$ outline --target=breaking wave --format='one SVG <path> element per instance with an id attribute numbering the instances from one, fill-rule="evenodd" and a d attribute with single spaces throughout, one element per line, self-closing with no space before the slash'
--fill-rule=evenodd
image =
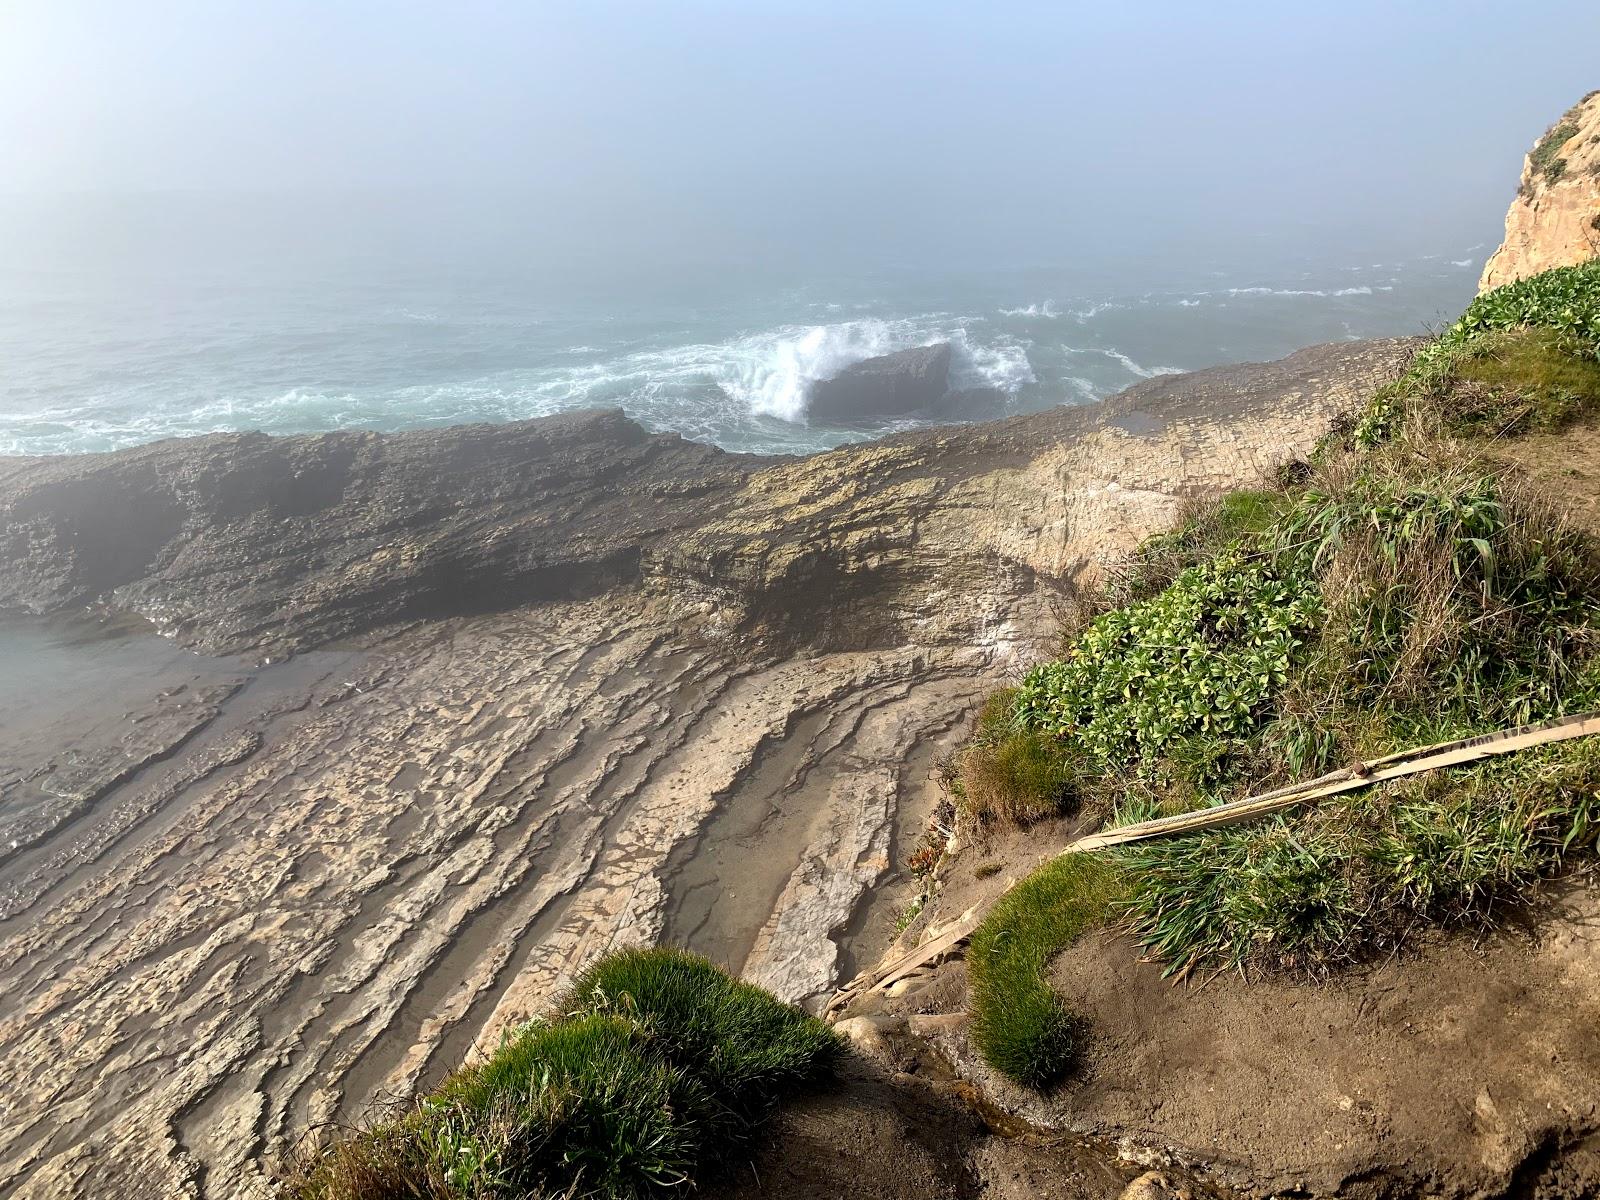
<path id="1" fill-rule="evenodd" d="M 1047 299 L 1041 304 L 1036 303 L 1014 308 L 1003 308 L 999 310 L 1001 315 L 1012 317 L 1054 319 L 1060 315 L 1055 309 L 1053 301 Z"/>
<path id="2" fill-rule="evenodd" d="M 896 320 L 868 319 L 812 326 L 786 326 L 719 346 L 698 347 L 707 370 L 724 392 L 748 406 L 750 412 L 796 423 L 805 420 L 807 396 L 811 383 L 830 378 L 854 363 L 902 350 L 949 341 L 952 348 L 951 384 L 953 388 L 987 386 L 1011 393 L 1036 380 L 1023 341 L 1003 333 L 982 341 L 973 338 L 964 325 L 943 317 Z"/>
<path id="3" fill-rule="evenodd" d="M 281 308 L 261 307 L 247 295 L 231 308 L 207 295 L 184 301 L 162 325 L 105 326 L 93 307 L 0 311 L 0 356 L 13 371 L 0 393 L 0 456 L 108 450 L 173 436 L 256 429 L 279 434 L 352 428 L 385 429 L 518 420 L 586 407 L 620 407 L 646 426 L 735 449 L 768 453 L 809 452 L 906 424 L 886 421 L 854 431 L 807 425 L 806 400 L 812 384 L 869 357 L 942 342 L 952 345 L 951 388 L 996 388 L 1011 398 L 1010 412 L 1105 397 L 1135 382 L 1214 360 L 1271 357 L 1313 341 L 1400 331 L 1462 304 L 1479 246 L 1451 251 L 1464 257 L 1351 267 L 1337 276 L 1192 276 L 1171 290 L 1098 294 L 1075 291 L 1072 278 L 1035 274 L 986 281 L 976 292 L 895 292 L 895 281 L 842 295 L 807 292 L 736 304 L 716 298 L 703 309 L 617 303 L 566 309 L 497 296 L 481 303 L 420 286 L 402 299 L 318 290 L 288 294 Z"/>
<path id="4" fill-rule="evenodd" d="M 1393 285 L 1360 285 L 1331 289 L 1296 289 L 1261 287 L 1228 288 L 1202 294 L 1211 295 L 1293 297 L 1336 297 L 1367 296 L 1377 292 L 1393 291 Z"/>

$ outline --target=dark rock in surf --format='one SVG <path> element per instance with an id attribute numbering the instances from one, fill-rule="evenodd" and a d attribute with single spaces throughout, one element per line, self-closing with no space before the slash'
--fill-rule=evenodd
<path id="1" fill-rule="evenodd" d="M 808 418 L 814 423 L 854 423 L 866 418 L 905 414 L 933 407 L 947 394 L 951 351 L 950 343 L 938 343 L 863 360 L 850 366 L 833 378 L 812 383 L 808 396 Z"/>

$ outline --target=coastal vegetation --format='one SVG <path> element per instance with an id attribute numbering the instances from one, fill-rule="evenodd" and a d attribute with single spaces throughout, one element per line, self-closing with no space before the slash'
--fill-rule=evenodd
<path id="1" fill-rule="evenodd" d="M 307 1159 L 287 1190 L 297 1200 L 497 1200 L 528 1196 L 622 1200 L 683 1193 L 743 1146 L 780 1099 L 830 1074 L 841 1045 L 826 1025 L 727 974 L 699 956 L 672 949 L 641 949 L 608 954 L 585 972 L 553 1016 L 516 1029 L 485 1061 L 461 1069 L 403 1114 L 336 1142 Z"/>
<path id="2" fill-rule="evenodd" d="M 1542 176 L 1548 182 L 1553 182 L 1561 177 L 1565 170 L 1566 160 L 1559 154 L 1565 143 L 1579 132 L 1578 124 L 1565 118 L 1554 126 L 1543 136 L 1530 153 L 1530 164 L 1533 175 Z"/>
<path id="3" fill-rule="evenodd" d="M 1078 809 L 1116 824 L 1210 806 L 1398 750 L 1600 706 L 1600 547 L 1557 506 L 1491 453 L 1509 437 L 1579 421 L 1600 404 L 1600 262 L 1535 276 L 1480 297 L 1346 428 L 1328 437 L 1310 462 L 1291 465 L 1269 489 L 1233 494 L 1152 540 L 1111 575 L 1092 620 L 1071 631 L 1061 654 L 991 700 L 959 765 L 968 811 L 988 821 L 1029 816 L 1046 797 L 1058 812 Z M 1029 1086 L 1046 1086 L 1071 1068 L 1085 1027 L 1050 991 L 1043 972 L 1053 954 L 1092 926 L 1119 922 L 1170 975 L 1215 968 L 1317 975 L 1398 946 L 1420 925 L 1487 921 L 1600 834 L 1600 747 L 1585 739 L 1455 771 L 1425 774 L 1247 825 L 1051 861 L 1000 901 L 974 935 L 969 965 L 977 1046 L 993 1067 Z"/>
<path id="4" fill-rule="evenodd" d="M 984 1059 L 1011 1079 L 1029 1086 L 1046 1085 L 1071 1067 L 1081 1051 L 1087 1023 L 1071 1012 L 1041 976 L 1050 953 L 1106 921 L 1113 901 L 1121 897 L 1125 883 L 1116 866 L 1095 855 L 1058 856 L 1003 896 L 973 936 L 967 953 L 974 1012 L 972 1037 Z"/>

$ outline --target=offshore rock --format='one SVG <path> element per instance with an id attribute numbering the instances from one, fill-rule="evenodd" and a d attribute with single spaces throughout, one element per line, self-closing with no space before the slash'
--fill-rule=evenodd
<path id="1" fill-rule="evenodd" d="M 831 379 L 814 382 L 809 389 L 807 411 L 810 422 L 824 424 L 849 424 L 867 418 L 904 414 L 932 408 L 946 395 L 952 347 L 947 342 L 874 357 L 853 364 Z"/>

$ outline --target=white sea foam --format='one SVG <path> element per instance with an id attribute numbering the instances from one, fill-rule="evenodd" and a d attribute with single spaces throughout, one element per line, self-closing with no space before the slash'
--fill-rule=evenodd
<path id="1" fill-rule="evenodd" d="M 709 376 L 729 395 L 748 406 L 750 412 L 793 422 L 804 421 L 808 391 L 814 382 L 833 377 L 852 364 L 888 353 L 948 341 L 952 347 L 951 382 L 955 387 L 992 386 L 1011 392 L 1035 379 L 1022 341 L 1005 335 L 981 342 L 971 337 L 965 327 L 942 313 L 926 317 L 895 320 L 867 319 L 812 326 L 785 326 L 717 346 L 696 346 Z"/>
<path id="2" fill-rule="evenodd" d="M 1127 355 L 1114 349 L 1098 347 L 1063 347 L 1068 353 L 1099 355 L 1115 361 L 1129 373 L 1140 379 L 1147 379 L 1162 375 L 1183 373 L 1184 368 L 1166 366 L 1148 367 L 1137 362 Z"/>
<path id="3" fill-rule="evenodd" d="M 1060 315 L 1054 307 L 1054 300 L 1047 299 L 1042 303 L 1033 303 L 1026 306 L 999 310 L 1000 314 L 1005 316 L 1050 319 L 1055 319 Z"/>
<path id="4" fill-rule="evenodd" d="M 1377 291 L 1393 291 L 1393 285 L 1360 285 L 1333 289 L 1287 289 L 1256 286 L 1257 287 L 1230 288 L 1204 294 L 1213 294 L 1233 296 L 1314 297 L 1344 297 L 1370 295 Z"/>
<path id="5" fill-rule="evenodd" d="M 776 324 L 784 311 L 715 313 L 707 326 L 688 316 L 675 326 L 616 313 L 595 314 L 586 324 L 571 320 L 490 361 L 519 364 L 462 376 L 453 371 L 449 337 L 473 352 L 508 345 L 499 323 L 475 324 L 448 305 L 396 304 L 376 313 L 375 370 L 364 372 L 358 342 L 342 343 L 337 360 L 313 337 L 297 353 L 298 317 L 253 339 L 231 324 L 210 352 L 184 353 L 162 339 L 75 368 L 81 340 L 69 337 L 56 349 L 43 334 L 30 342 L 36 363 L 31 382 L 13 383 L 0 416 L 0 454 L 42 454 L 114 449 L 163 437 L 249 429 L 286 433 L 352 428 L 384 429 L 530 418 L 581 407 L 620 406 L 647 426 L 744 450 L 804 452 L 881 432 L 885 425 L 849 432 L 806 427 L 805 400 L 811 384 L 868 357 L 945 341 L 952 346 L 951 387 L 994 387 L 1012 395 L 1037 383 L 1040 397 L 1085 401 L 1178 368 L 1147 365 L 1115 346 L 1122 337 L 1078 335 L 1085 348 L 1062 345 L 1062 331 L 1087 325 L 1109 309 L 1170 305 L 1199 310 L 1182 345 L 1207 336 L 1202 305 L 1253 305 L 1288 296 L 1276 308 L 1316 313 L 1323 307 L 1293 297 L 1363 297 L 1393 289 L 1370 276 L 1359 286 L 1319 289 L 1306 286 L 1232 287 L 1221 277 L 1210 291 L 1176 291 L 1110 300 L 1039 298 L 1008 309 L 985 303 L 985 312 L 924 312 L 891 319 L 888 300 L 807 303 L 803 322 Z M 1157 342 L 1138 352 L 1167 361 L 1198 355 Z M 734 335 L 739 319 L 759 322 Z M 439 322 L 398 330 L 399 322 Z"/>
<path id="6" fill-rule="evenodd" d="M 1459 268 L 1465 268 L 1473 266 L 1476 260 L 1469 258 L 1460 260 L 1450 260 L 1450 265 Z"/>
<path id="7" fill-rule="evenodd" d="M 1092 304 L 1085 308 L 1074 310 L 1072 315 L 1079 324 L 1085 324 L 1089 321 L 1103 312 L 1121 309 L 1127 306 L 1120 303 L 1107 301 Z"/>
<path id="8" fill-rule="evenodd" d="M 1062 312 L 1051 298 L 1040 303 L 1034 303 L 1021 307 L 999 309 L 1001 315 L 1022 318 L 1055 320 L 1064 316 L 1068 317 L 1083 325 L 1103 312 L 1127 308 L 1127 303 L 1112 301 L 1092 302 L 1083 307 L 1069 309 Z"/>

